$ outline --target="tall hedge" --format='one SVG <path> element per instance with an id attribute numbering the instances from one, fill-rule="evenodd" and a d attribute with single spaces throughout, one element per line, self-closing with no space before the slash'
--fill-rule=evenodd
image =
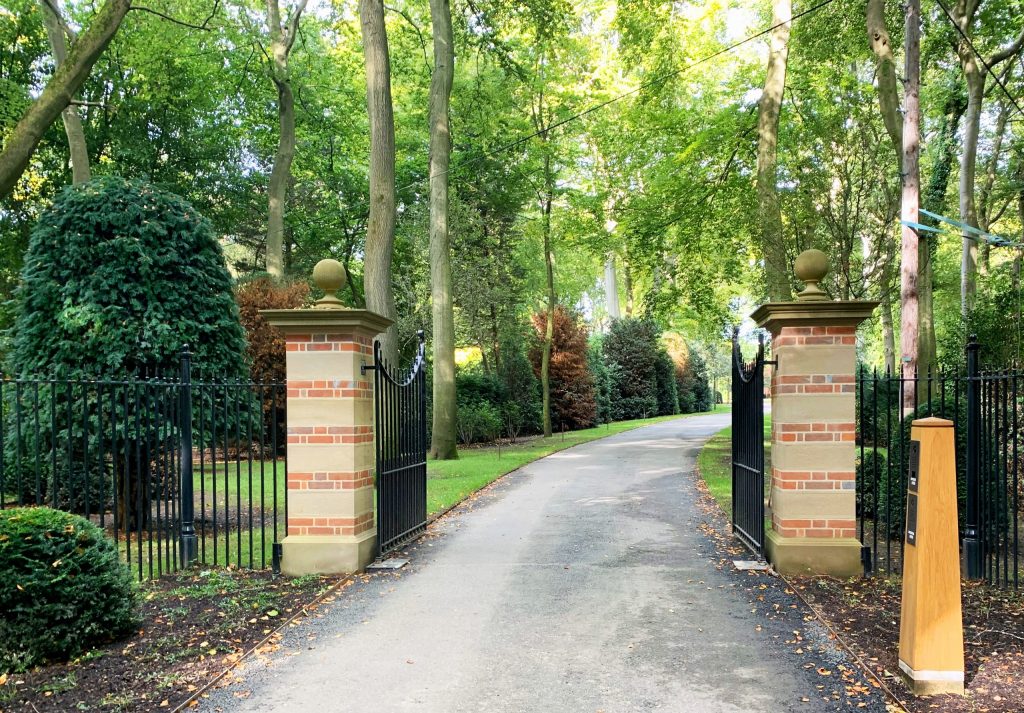
<path id="1" fill-rule="evenodd" d="M 17 374 L 42 375 L 57 370 L 66 375 L 110 376 L 176 369 L 182 344 L 189 343 L 198 369 L 231 379 L 244 375 L 245 339 L 223 254 L 210 223 L 184 199 L 143 182 L 103 176 L 65 189 L 42 215 L 32 234 L 15 298 L 17 314 L 8 366 Z"/>
<path id="2" fill-rule="evenodd" d="M 588 364 L 594 377 L 595 387 L 595 398 L 597 409 L 597 423 L 610 423 L 613 419 L 612 399 L 613 395 L 615 367 L 606 360 L 604 352 L 604 340 L 603 335 L 595 335 L 591 338 L 588 350 Z"/>
<path id="3" fill-rule="evenodd" d="M 672 415 L 680 412 L 678 390 L 675 375 L 675 365 L 665 348 L 659 347 L 655 368 L 656 384 L 658 404 L 658 415 Z"/>
<path id="4" fill-rule="evenodd" d="M 579 316 L 570 312 L 562 306 L 558 306 L 555 311 L 552 349 L 550 367 L 552 426 L 556 431 L 563 427 L 567 430 L 591 427 L 596 423 L 597 409 L 595 400 L 594 381 L 588 363 L 588 337 L 586 328 Z M 546 328 L 546 315 L 537 313 L 533 318 L 533 324 L 539 339 L 530 352 L 535 374 L 540 378 L 541 362 L 541 351 L 539 340 Z"/>
<path id="5" fill-rule="evenodd" d="M 625 318 L 614 321 L 603 341 L 605 358 L 614 371 L 612 390 L 612 415 L 614 420 L 645 418 L 659 414 L 657 365 L 660 351 L 659 339 L 661 331 L 653 319 L 645 317 L 641 318 Z"/>
<path id="6" fill-rule="evenodd" d="M 704 412 L 712 409 L 715 402 L 715 396 L 710 383 L 707 365 L 699 351 L 687 343 L 682 336 L 676 333 L 667 333 L 663 336 L 662 341 L 674 365 L 674 369 L 679 407 L 679 412 L 684 413 Z"/>
<path id="7" fill-rule="evenodd" d="M 685 413 L 702 412 L 710 411 L 714 405 L 714 394 L 709 379 L 706 363 L 698 351 L 694 349 L 690 349 L 686 364 L 677 373 L 677 381 L 681 412 Z"/>
<path id="8" fill-rule="evenodd" d="M 540 385 L 526 352 L 525 344 L 527 340 L 522 334 L 502 340 L 499 351 L 500 355 L 497 366 L 497 371 L 507 390 L 508 400 L 502 407 L 505 435 L 513 440 L 521 433 L 536 433 L 542 431 L 541 414 L 542 406 Z"/>

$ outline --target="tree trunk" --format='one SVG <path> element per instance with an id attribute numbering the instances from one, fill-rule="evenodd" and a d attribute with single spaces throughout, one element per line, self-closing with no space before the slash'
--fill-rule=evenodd
<path id="1" fill-rule="evenodd" d="M 430 188 L 430 258 L 433 335 L 433 411 L 431 457 L 444 460 L 457 458 L 455 358 L 453 301 L 448 218 L 449 198 L 448 194 L 451 145 L 449 107 L 454 71 L 453 33 L 449 0 L 429 0 L 433 31 L 434 63 L 429 100 L 430 146 L 429 176 Z"/>
<path id="2" fill-rule="evenodd" d="M 961 0 L 952 6 L 952 15 L 964 36 L 957 46 L 962 71 L 967 85 L 968 101 L 965 122 L 960 177 L 960 222 L 978 228 L 976 203 L 974 194 L 976 170 L 977 149 L 986 75 L 969 40 L 973 33 L 973 22 L 980 6 L 980 0 Z M 964 319 L 968 320 L 975 307 L 978 245 L 969 232 L 963 231 L 961 277 L 961 309 Z M 992 72 L 997 65 L 1017 55 L 1024 47 L 1024 29 L 1011 44 L 999 50 L 983 61 Z"/>
<path id="3" fill-rule="evenodd" d="M 887 132 L 893 144 L 898 162 L 902 160 L 903 148 L 902 134 L 903 130 L 895 60 L 887 27 L 885 21 L 885 0 L 867 0 L 866 23 L 870 46 L 878 60 L 876 73 L 879 108 Z"/>
<path id="4" fill-rule="evenodd" d="M 902 166 L 904 158 L 903 138 L 904 134 L 895 59 L 885 18 L 885 0 L 868 0 L 866 10 L 866 27 L 870 46 L 877 59 L 876 77 L 879 109 L 885 128 L 894 148 L 898 167 Z M 895 374 L 896 364 L 895 332 L 893 316 L 892 279 L 894 257 L 886 244 L 885 256 L 880 279 L 880 318 L 883 334 L 884 361 L 887 374 Z"/>
<path id="5" fill-rule="evenodd" d="M 989 232 L 993 222 L 997 219 L 993 212 L 993 205 L 992 194 L 995 184 L 1003 142 L 1008 123 L 1009 113 L 1009 105 L 1001 101 L 992 140 L 992 148 L 986 165 L 984 179 L 978 197 L 977 216 L 979 229 Z M 988 273 L 991 244 L 986 241 L 980 245 L 979 270 L 983 275 Z"/>
<path id="6" fill-rule="evenodd" d="M 284 276 L 284 216 L 291 165 L 295 150 L 295 120 L 293 92 L 288 81 L 279 81 L 275 76 L 274 83 L 278 92 L 279 142 L 268 186 L 268 223 L 266 253 L 266 270 L 274 279 L 281 280 Z"/>
<path id="7" fill-rule="evenodd" d="M 919 316 L 918 275 L 919 250 L 917 230 L 905 223 L 919 223 L 920 178 L 919 165 L 920 135 L 920 105 L 919 101 L 920 69 L 920 0 L 908 0 L 906 7 L 905 108 L 904 119 L 902 165 L 903 181 L 901 215 L 902 222 L 901 277 L 901 368 L 904 379 L 913 379 L 917 373 Z M 912 408 L 916 398 L 914 389 L 906 389 L 904 409 Z"/>
<path id="8" fill-rule="evenodd" d="M 630 319 L 633 315 L 634 302 L 633 297 L 633 288 L 632 271 L 628 260 L 623 260 L 624 283 L 625 299 L 625 316 Z"/>
<path id="9" fill-rule="evenodd" d="M 554 187 L 550 156 L 546 151 L 544 161 L 545 191 L 543 207 L 543 243 L 546 277 L 547 298 L 545 335 L 543 344 L 541 370 L 542 400 L 542 414 L 544 437 L 550 437 L 552 433 L 550 386 L 550 367 L 553 345 L 553 328 L 556 299 L 554 284 L 554 260 L 551 236 L 551 215 Z M 547 141 L 546 133 L 543 140 Z"/>
<path id="10" fill-rule="evenodd" d="M 976 203 L 974 193 L 976 170 L 977 147 L 980 128 L 981 107 L 984 93 L 984 77 L 973 53 L 969 48 L 970 56 L 964 60 L 963 69 L 967 85 L 968 103 L 965 118 L 963 145 L 961 159 L 959 191 L 960 222 L 977 227 Z M 961 289 L 961 314 L 967 320 L 974 309 L 976 299 L 977 243 L 972 234 L 964 230 L 962 240 Z"/>
<path id="11" fill-rule="evenodd" d="M 61 113 L 69 148 L 72 172 L 72 182 L 76 184 L 88 181 L 91 176 L 87 144 L 81 118 L 76 107 L 69 105 Z M 52 5 L 45 0 L 40 0 L 44 23 L 55 62 L 55 69 L 65 63 L 67 58 L 67 39 L 60 14 L 59 0 L 52 0 Z"/>
<path id="12" fill-rule="evenodd" d="M 289 55 L 294 42 L 301 16 L 307 0 L 300 0 L 286 26 L 282 26 L 278 0 L 267 0 L 268 27 L 270 38 L 270 68 L 271 78 L 278 93 L 279 140 L 268 186 L 268 220 L 266 254 L 266 270 L 274 279 L 281 280 L 285 274 L 284 219 L 292 163 L 296 145 L 294 99 L 290 81 Z"/>
<path id="13" fill-rule="evenodd" d="M 787 301 L 792 297 L 783 231 L 782 218 L 777 186 L 777 149 L 779 125 L 787 69 L 788 45 L 792 12 L 792 0 L 773 0 L 773 25 L 779 25 L 771 32 L 767 68 L 763 92 L 759 102 L 758 121 L 757 178 L 758 220 L 761 236 L 761 246 L 764 259 L 765 281 L 769 301 Z"/>
<path id="14" fill-rule="evenodd" d="M 882 290 L 879 308 L 880 312 L 880 318 L 883 334 L 883 350 L 886 373 L 894 375 L 896 358 L 893 311 L 893 306 L 891 284 Z M 884 272 L 889 273 L 889 267 Z"/>
<path id="15" fill-rule="evenodd" d="M 59 65 L 39 96 L 30 106 L 8 137 L 0 156 L 0 198 L 7 197 L 28 165 L 32 155 L 46 131 L 70 103 L 88 77 L 92 67 L 113 38 L 131 4 L 131 0 L 108 0 L 93 18 L 88 27 L 71 46 L 65 62 Z"/>
<path id="16" fill-rule="evenodd" d="M 923 202 L 930 212 L 942 214 L 945 209 L 946 193 L 956 156 L 959 125 L 966 107 L 966 97 L 959 87 L 954 87 L 945 102 L 944 113 L 939 125 L 936 144 L 939 154 L 933 165 Z M 919 236 L 919 305 L 920 309 L 919 356 L 918 368 L 921 373 L 927 373 L 935 368 L 937 361 L 937 346 L 934 317 L 933 288 L 933 264 L 935 248 L 935 238 L 926 233 Z M 926 218 L 921 222 L 933 227 L 938 224 L 934 219 Z"/>
<path id="17" fill-rule="evenodd" d="M 390 61 L 382 0 L 360 0 L 359 7 L 365 61 L 370 142 L 369 181 L 370 201 L 364 259 L 364 286 L 367 308 L 394 321 L 397 317 L 391 271 L 396 216 L 394 119 L 390 83 Z M 393 325 L 380 336 L 383 355 L 393 363 L 397 363 L 398 347 L 396 330 Z"/>
<path id="18" fill-rule="evenodd" d="M 608 316 L 610 320 L 616 320 L 620 318 L 619 298 L 618 294 L 617 279 L 614 253 L 610 252 L 606 258 L 605 267 L 605 283 L 604 287 Z"/>

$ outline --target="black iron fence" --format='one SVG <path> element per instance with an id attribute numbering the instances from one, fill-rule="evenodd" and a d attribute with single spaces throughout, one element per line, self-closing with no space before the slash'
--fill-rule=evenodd
<path id="1" fill-rule="evenodd" d="M 285 531 L 287 510 L 284 417 L 286 393 L 285 384 L 219 380 L 201 375 L 193 380 L 191 358 L 186 348 L 178 373 L 126 379 L 6 378 L 0 380 L 0 508 L 42 505 L 80 514 L 106 530 L 140 579 L 157 577 L 192 562 L 262 569 L 272 563 L 273 545 Z"/>
<path id="2" fill-rule="evenodd" d="M 912 420 L 932 416 L 953 420 L 955 427 L 959 524 L 966 575 L 1001 586 L 1019 588 L 1021 575 L 1020 539 L 1024 502 L 1024 447 L 1021 430 L 1024 425 L 1024 395 L 1018 387 L 1024 376 L 1019 368 L 983 369 L 980 362 L 980 345 L 972 339 L 967 348 L 966 368 L 957 372 L 939 371 L 912 377 L 860 370 L 857 385 L 857 512 L 860 541 L 871 549 L 871 568 L 888 574 L 902 571 L 906 509 L 908 446 Z"/>

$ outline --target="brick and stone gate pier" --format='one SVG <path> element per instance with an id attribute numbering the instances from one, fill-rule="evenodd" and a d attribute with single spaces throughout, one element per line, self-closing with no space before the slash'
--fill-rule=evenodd
<path id="1" fill-rule="evenodd" d="M 813 249 L 800 255 L 795 266 L 796 276 L 807 285 L 794 302 L 767 303 L 751 314 L 756 324 L 770 331 L 775 365 L 771 380 L 771 443 L 772 465 L 770 494 L 771 526 L 766 539 L 766 557 L 781 573 L 815 573 L 849 577 L 862 572 L 861 543 L 856 536 L 855 447 L 856 331 L 859 324 L 870 317 L 878 302 L 829 300 L 817 285 L 827 272 L 826 255 Z"/>

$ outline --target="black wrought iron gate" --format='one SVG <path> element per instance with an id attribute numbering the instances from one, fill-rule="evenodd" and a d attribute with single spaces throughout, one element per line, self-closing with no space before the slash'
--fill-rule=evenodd
<path id="1" fill-rule="evenodd" d="M 755 360 L 744 363 L 737 332 L 733 338 L 732 391 L 732 519 L 734 535 L 757 555 L 763 555 L 765 527 L 764 522 L 764 345 L 761 336 Z"/>
<path id="2" fill-rule="evenodd" d="M 374 344 L 377 517 L 379 552 L 383 553 L 400 546 L 425 528 L 427 516 L 426 467 L 427 443 L 426 421 L 425 334 L 420 330 L 417 357 L 408 372 L 396 372 L 381 353 L 379 341 Z"/>

